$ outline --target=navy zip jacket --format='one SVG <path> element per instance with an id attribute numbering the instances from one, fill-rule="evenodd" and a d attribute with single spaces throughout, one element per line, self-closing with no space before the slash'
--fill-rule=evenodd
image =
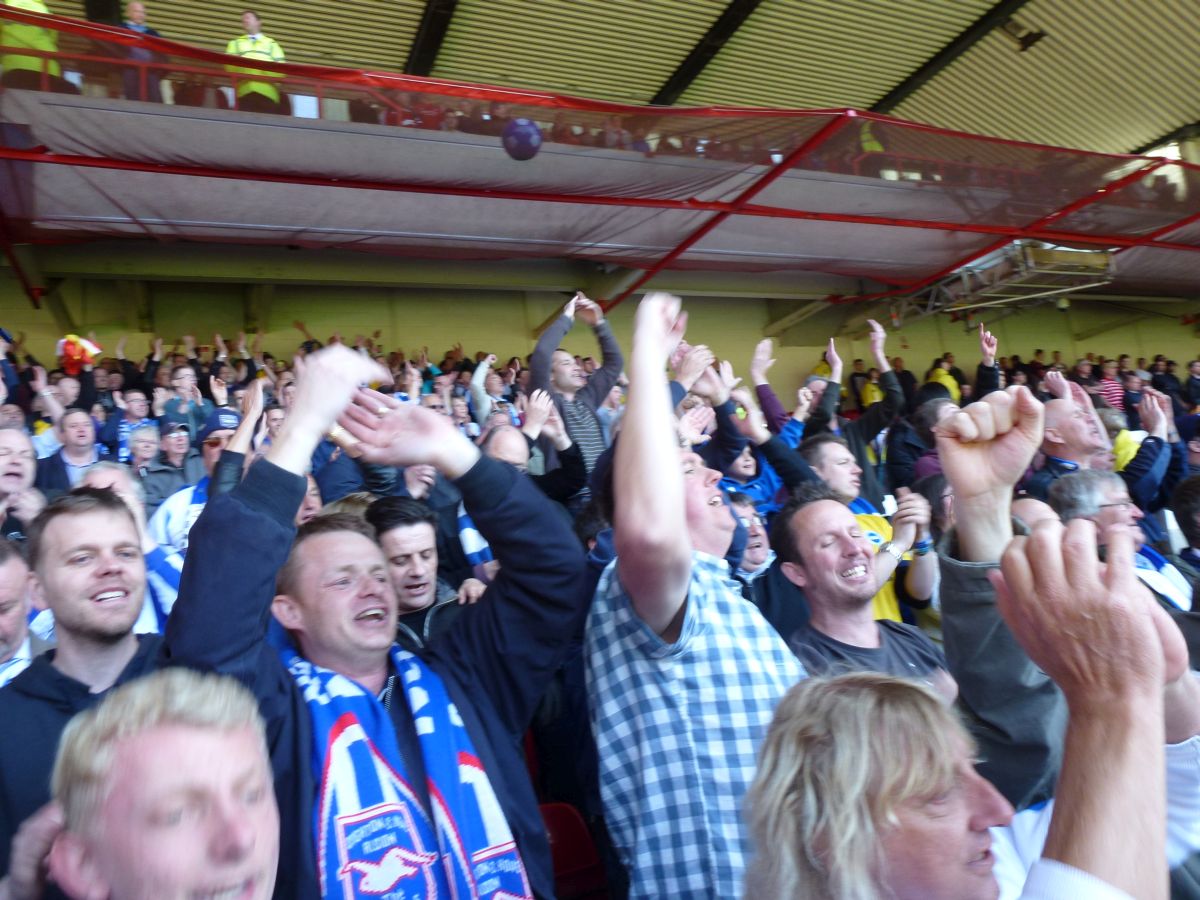
<path id="1" fill-rule="evenodd" d="M 470 515 L 503 565 L 498 576 L 478 603 L 463 610 L 453 628 L 435 639 L 421 657 L 441 677 L 464 722 L 516 840 L 535 896 L 553 898 L 553 873 L 548 841 L 523 756 L 522 739 L 542 694 L 562 660 L 571 637 L 579 631 L 589 603 L 583 551 L 570 531 L 558 527 L 548 499 L 512 467 L 485 457 L 456 482 Z M 294 536 L 293 518 L 305 491 L 305 480 L 264 461 L 256 463 L 236 490 L 212 499 L 193 528 L 178 599 L 168 623 L 167 643 L 174 663 L 236 676 L 254 691 L 266 721 L 282 830 L 276 898 L 303 900 L 319 897 L 313 830 L 313 805 L 317 785 L 312 768 L 312 726 L 305 702 L 274 648 L 265 642 L 277 572 L 287 558 Z M 402 748 L 409 725 L 402 722 L 398 732 Z M 393 707 L 393 719 L 406 706 Z"/>
<path id="2" fill-rule="evenodd" d="M 0 788 L 0 876 L 7 874 L 12 840 L 21 823 L 50 800 L 50 777 L 62 731 L 75 715 L 99 703 L 109 692 L 91 693 L 88 687 L 52 666 L 55 650 L 35 658 L 29 667 L 0 691 Z M 117 678 L 114 688 L 155 670 L 161 665 L 161 638 L 156 635 L 139 636 L 137 652 Z M 46 889 L 44 900 L 56 900 L 65 896 L 53 884 Z"/>

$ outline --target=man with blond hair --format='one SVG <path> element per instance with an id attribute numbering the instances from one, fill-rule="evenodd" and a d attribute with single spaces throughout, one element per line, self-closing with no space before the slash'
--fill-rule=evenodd
<path id="1" fill-rule="evenodd" d="M 50 854 L 50 876 L 72 899 L 99 897 L 121 900 L 232 896 L 260 900 L 273 896 L 279 845 L 279 823 L 264 725 L 254 697 L 234 680 L 169 668 L 114 691 L 103 703 L 76 717 L 64 731 L 52 777 L 53 796 L 62 809 L 64 829 L 55 839 Z"/>

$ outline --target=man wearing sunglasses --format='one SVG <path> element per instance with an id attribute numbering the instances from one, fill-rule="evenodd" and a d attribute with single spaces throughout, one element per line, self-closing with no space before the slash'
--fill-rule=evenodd
<path id="1" fill-rule="evenodd" d="M 205 475 L 197 484 L 183 488 L 165 500 L 149 521 L 148 530 L 153 539 L 162 546 L 171 548 L 185 555 L 188 543 L 188 533 L 207 503 L 210 477 L 221 453 L 241 421 L 238 414 L 227 408 L 216 408 L 211 412 L 197 436 L 200 446 Z"/>

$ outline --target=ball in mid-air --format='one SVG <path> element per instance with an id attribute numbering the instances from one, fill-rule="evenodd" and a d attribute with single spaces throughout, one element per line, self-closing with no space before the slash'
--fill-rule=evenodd
<path id="1" fill-rule="evenodd" d="M 526 118 L 517 118 L 510 121 L 505 127 L 502 134 L 502 142 L 505 150 L 509 156 L 515 160 L 524 161 L 533 158 L 539 150 L 542 144 L 542 135 L 541 130 L 536 123 Z"/>

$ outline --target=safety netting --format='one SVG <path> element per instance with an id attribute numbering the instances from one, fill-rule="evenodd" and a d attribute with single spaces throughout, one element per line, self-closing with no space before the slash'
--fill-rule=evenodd
<path id="1" fill-rule="evenodd" d="M 1152 293 L 1194 293 L 1200 285 L 1200 168 L 1176 160 L 1089 153 L 958 133 L 852 110 L 692 109 L 633 107 L 550 94 L 372 72 L 241 59 L 120 29 L 0 6 L 0 208 L 5 246 L 119 237 L 344 248 L 432 258 L 568 257 L 642 270 L 613 304 L 666 268 L 827 273 L 866 280 L 863 294 L 875 297 L 911 293 L 1018 239 L 1116 251 L 1118 287 Z"/>

